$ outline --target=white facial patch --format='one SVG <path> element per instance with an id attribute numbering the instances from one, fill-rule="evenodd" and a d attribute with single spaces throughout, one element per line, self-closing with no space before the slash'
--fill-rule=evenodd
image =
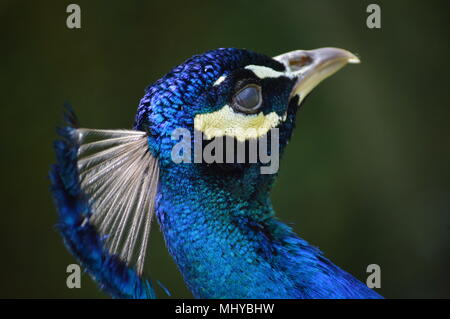
<path id="1" fill-rule="evenodd" d="M 194 125 L 195 129 L 205 134 L 206 138 L 210 139 L 224 136 L 233 137 L 242 142 L 249 139 L 255 139 L 266 134 L 271 129 L 277 127 L 280 123 L 285 121 L 287 117 L 287 113 L 280 117 L 275 111 L 265 115 L 261 112 L 256 114 L 242 114 L 234 111 L 228 104 L 221 108 L 221 109 L 211 113 L 201 114 L 197 114 L 194 119 Z M 282 76 L 289 77 L 294 76 L 290 71 L 284 72 L 277 71 L 269 67 L 257 65 L 248 65 L 244 68 L 251 71 L 260 79 L 271 78 L 278 78 Z M 213 84 L 213 86 L 218 86 L 226 79 L 226 75 L 221 75 Z"/>
<path id="2" fill-rule="evenodd" d="M 217 86 L 221 84 L 226 78 L 227 77 L 223 75 L 219 77 L 213 84 L 213 86 Z"/>
<path id="3" fill-rule="evenodd" d="M 225 105 L 224 107 L 217 111 L 211 113 L 201 114 L 197 114 L 194 119 L 194 125 L 195 129 L 205 134 L 208 139 L 224 136 L 234 137 L 241 142 L 253 138 L 257 138 L 266 134 L 269 130 L 278 126 L 280 122 L 284 121 L 286 117 L 285 115 L 279 116 L 275 111 L 265 115 L 263 113 L 251 114 L 241 114 L 234 111 L 229 105 Z"/>
<path id="4" fill-rule="evenodd" d="M 292 77 L 292 73 L 288 71 L 287 72 L 283 72 L 277 71 L 269 67 L 257 65 L 248 65 L 244 68 L 251 71 L 260 79 L 269 78 L 277 78 L 283 76 L 288 77 Z M 226 78 L 226 76 L 222 74 L 213 84 L 213 86 L 217 86 L 221 84 Z"/>
<path id="5" fill-rule="evenodd" d="M 290 72 L 283 72 L 277 71 L 269 67 L 257 65 L 248 65 L 244 68 L 253 72 L 257 77 L 261 79 L 270 78 L 277 78 L 283 76 L 287 77 L 291 77 L 291 76 Z"/>
<path id="6" fill-rule="evenodd" d="M 278 78 L 282 76 L 290 78 L 301 77 L 313 67 L 310 65 L 306 66 L 296 71 L 291 71 L 288 67 L 285 72 L 276 71 L 269 67 L 256 65 L 249 65 L 244 68 L 250 70 L 260 79 L 271 78 Z M 317 74 L 311 75 L 312 81 L 304 81 L 305 85 L 301 89 L 296 89 L 292 92 L 291 97 L 295 96 L 299 96 L 299 104 L 314 87 L 322 80 L 319 72 L 319 77 Z"/>

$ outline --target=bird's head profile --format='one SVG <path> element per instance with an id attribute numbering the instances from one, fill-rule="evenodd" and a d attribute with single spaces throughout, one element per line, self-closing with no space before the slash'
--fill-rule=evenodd
<path id="1" fill-rule="evenodd" d="M 114 296 L 142 298 L 155 296 L 149 282 L 141 280 L 152 217 L 156 214 L 168 248 L 195 297 L 218 298 L 282 298 L 379 296 L 325 259 L 320 252 L 301 239 L 286 225 L 275 219 L 269 193 L 278 169 L 278 161 L 293 132 L 297 111 L 307 95 L 322 81 L 349 63 L 359 63 L 358 57 L 345 50 L 336 48 L 293 51 L 273 57 L 242 49 L 224 48 L 194 56 L 178 66 L 147 88 L 137 110 L 133 130 L 97 130 L 78 127 L 73 117 L 69 117 L 70 125 L 60 131 L 63 139 L 55 143 L 57 161 L 50 174 L 54 196 L 60 215 L 59 229 L 69 248 L 102 286 Z"/>
<path id="2" fill-rule="evenodd" d="M 315 86 L 348 63 L 359 63 L 358 57 L 345 50 L 334 48 L 323 48 L 309 51 L 297 50 L 274 57 L 270 57 L 244 49 L 222 48 L 194 56 L 178 66 L 155 83 L 147 88 L 145 96 L 141 100 L 135 120 L 135 128 L 149 133 L 149 145 L 153 153 L 159 158 L 162 165 L 173 156 L 173 148 L 179 139 L 179 135 L 173 136 L 176 129 L 183 129 L 189 131 L 193 141 L 195 132 L 202 133 L 205 145 L 213 139 L 221 138 L 225 141 L 232 139 L 238 145 L 270 135 L 275 128 L 281 153 L 290 138 L 294 127 L 297 110 L 304 99 Z M 248 145 L 246 145 L 247 152 L 246 165 L 236 165 L 237 157 L 233 155 L 233 160 L 226 161 L 227 152 L 226 148 L 217 158 L 221 158 L 229 165 L 218 165 L 223 168 L 241 169 L 249 166 Z"/>

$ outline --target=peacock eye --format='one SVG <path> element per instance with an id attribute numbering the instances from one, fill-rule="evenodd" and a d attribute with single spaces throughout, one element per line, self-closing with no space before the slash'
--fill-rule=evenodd
<path id="1" fill-rule="evenodd" d="M 257 112 L 261 105 L 262 104 L 261 87 L 255 84 L 249 84 L 240 90 L 234 95 L 233 100 L 233 105 L 236 110 L 246 113 L 253 113 Z"/>

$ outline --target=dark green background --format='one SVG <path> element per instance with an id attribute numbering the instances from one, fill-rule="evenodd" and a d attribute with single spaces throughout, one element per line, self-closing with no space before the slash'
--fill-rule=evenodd
<path id="1" fill-rule="evenodd" d="M 65 284 L 67 265 L 76 261 L 66 250 L 54 228 L 56 216 L 48 188 L 47 170 L 53 161 L 52 140 L 56 139 L 55 126 L 62 123 L 62 105 L 67 100 L 75 107 L 83 126 L 101 128 L 127 128 L 131 126 L 136 108 L 146 86 L 160 77 L 172 67 L 194 54 L 218 47 L 244 47 L 269 55 L 276 55 L 290 50 L 334 46 L 345 48 L 357 53 L 364 61 L 360 66 L 349 66 L 319 86 L 308 100 L 298 117 L 298 127 L 281 165 L 281 172 L 272 196 L 280 219 L 293 224 L 300 235 L 323 250 L 330 259 L 362 280 L 366 278 L 366 266 L 374 262 L 382 267 L 382 295 L 391 298 L 416 297 L 450 297 L 449 272 L 450 179 L 449 172 L 449 71 L 448 6 L 446 2 L 376 1 L 382 7 L 382 29 L 370 31 L 365 24 L 367 2 L 363 1 L 166 1 L 156 4 L 146 1 L 75 1 L 82 9 L 82 29 L 70 30 L 65 26 L 67 1 L 4 1 L 0 1 L 1 173 L 2 178 L 0 228 L 0 298 L 44 298 L 105 297 L 87 275 L 83 275 L 81 289 L 68 289 Z M 161 280 L 176 297 L 190 297 L 156 227 L 152 237 L 148 267 L 153 279 Z"/>

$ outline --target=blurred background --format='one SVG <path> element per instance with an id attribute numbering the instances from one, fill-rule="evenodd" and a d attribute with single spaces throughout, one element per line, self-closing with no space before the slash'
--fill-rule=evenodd
<path id="1" fill-rule="evenodd" d="M 343 0 L 273 1 L 162 1 L 158 4 L 147 1 L 114 2 L 110 1 L 73 1 L 81 6 L 81 29 L 68 29 L 66 8 L 72 1 L 2 1 L 0 6 L 0 80 L 2 209 L 0 215 L 0 298 L 106 298 L 87 275 L 83 275 L 81 289 L 67 289 L 66 284 L 66 266 L 76 261 L 67 251 L 54 227 L 56 214 L 49 191 L 48 169 L 54 161 L 52 142 L 56 137 L 55 126 L 62 124 L 63 105 L 66 100 L 73 105 L 83 126 L 99 128 L 130 128 L 137 106 L 146 86 L 192 55 L 219 47 L 246 48 L 272 56 L 295 49 L 309 49 L 326 46 L 342 47 L 358 54 L 364 62 L 360 65 L 347 67 L 315 89 L 298 116 L 295 135 L 281 163 L 280 175 L 272 196 L 279 218 L 294 225 L 296 232 L 313 244 L 319 246 L 331 260 L 365 282 L 367 265 L 374 263 L 381 266 L 381 294 L 389 298 L 450 298 L 450 241 L 449 98 L 448 79 L 449 73 L 448 2 L 374 1 Z M 152 232 L 147 273 L 167 286 L 175 298 L 192 297 L 166 250 L 159 229 Z M 381 5 L 381 29 L 368 29 L 366 7 L 371 2 Z M 158 297 L 166 297 L 157 286 Z"/>

